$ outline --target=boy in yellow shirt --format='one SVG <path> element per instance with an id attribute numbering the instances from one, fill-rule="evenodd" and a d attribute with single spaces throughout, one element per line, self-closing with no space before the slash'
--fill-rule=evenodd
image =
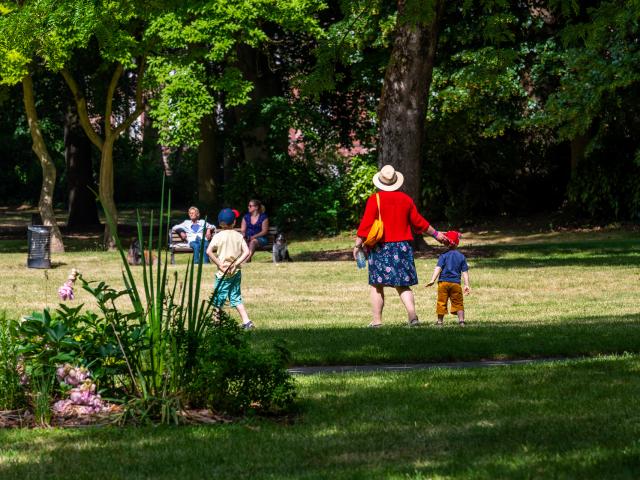
<path id="1" fill-rule="evenodd" d="M 206 251 L 207 256 L 218 268 L 214 288 L 213 305 L 219 308 L 223 308 L 228 298 L 231 306 L 236 308 L 242 320 L 242 329 L 254 329 L 254 324 L 249 318 L 243 303 L 241 292 L 241 264 L 249 257 L 250 251 L 241 233 L 234 230 L 236 216 L 232 209 L 227 208 L 220 211 L 218 218 L 219 231 L 213 237 Z"/>

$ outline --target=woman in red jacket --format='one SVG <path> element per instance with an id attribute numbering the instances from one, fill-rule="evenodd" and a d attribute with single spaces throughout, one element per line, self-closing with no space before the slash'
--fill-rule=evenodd
<path id="1" fill-rule="evenodd" d="M 407 311 L 409 326 L 418 326 L 419 322 L 415 309 L 414 295 L 410 287 L 418 283 L 411 243 L 413 239 L 413 231 L 418 234 L 427 233 L 441 243 L 448 243 L 445 235 L 434 229 L 425 218 L 420 215 L 412 199 L 404 193 L 397 190 L 403 185 L 404 176 L 390 165 L 385 165 L 373 178 L 373 183 L 378 189 L 380 200 L 380 213 L 384 227 L 383 239 L 368 251 L 369 283 L 373 317 L 369 327 L 379 327 L 382 323 L 382 312 L 384 305 L 384 286 L 395 287 Z M 353 254 L 355 258 L 370 230 L 374 220 L 378 218 L 378 208 L 376 194 L 372 194 L 369 198 L 357 232 Z"/>

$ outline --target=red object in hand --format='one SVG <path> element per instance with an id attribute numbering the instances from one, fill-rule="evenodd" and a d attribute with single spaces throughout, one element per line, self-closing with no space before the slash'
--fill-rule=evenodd
<path id="1" fill-rule="evenodd" d="M 459 245 L 460 233 L 456 231 L 447 231 L 445 234 L 446 238 L 447 237 L 451 244 L 457 246 Z"/>

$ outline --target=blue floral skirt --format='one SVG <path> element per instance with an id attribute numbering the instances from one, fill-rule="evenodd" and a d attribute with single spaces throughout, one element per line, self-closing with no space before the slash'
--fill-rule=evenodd
<path id="1" fill-rule="evenodd" d="M 414 261 L 414 256 L 413 249 L 408 241 L 379 243 L 369 253 L 368 259 L 369 285 L 380 285 L 397 287 L 402 286 L 410 286 L 418 284 L 418 279 Z"/>

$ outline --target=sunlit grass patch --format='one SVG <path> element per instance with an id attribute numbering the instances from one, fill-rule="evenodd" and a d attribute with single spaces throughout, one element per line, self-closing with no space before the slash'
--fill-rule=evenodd
<path id="1" fill-rule="evenodd" d="M 444 329 L 437 331 L 430 326 L 435 320 L 435 289 L 423 288 L 436 263 L 435 258 L 417 259 L 416 264 L 421 284 L 414 288 L 418 313 L 425 327 L 411 330 L 405 328 L 406 314 L 394 290 L 387 289 L 383 329 L 373 332 L 363 328 L 371 319 L 366 271 L 357 270 L 353 261 L 305 261 L 274 265 L 268 252 L 259 252 L 251 263 L 243 266 L 243 296 L 250 316 L 258 328 L 253 334 L 255 343 L 268 345 L 276 338 L 286 339 L 293 353 L 294 362 L 311 364 L 421 361 L 488 358 L 511 358 L 517 356 L 571 356 L 638 351 L 640 328 L 637 300 L 640 296 L 640 235 L 636 232 L 604 232 L 576 233 L 571 235 L 539 234 L 535 242 L 523 243 L 530 236 L 526 234 L 507 244 L 499 244 L 479 234 L 465 240 L 491 250 L 490 255 L 469 258 L 472 293 L 464 299 L 468 325 L 463 333 L 450 316 Z M 0 253 L 0 267 L 6 273 L 0 293 L 0 306 L 13 318 L 47 307 L 56 308 L 58 301 L 56 292 L 72 268 L 78 268 L 87 280 L 105 281 L 116 288 L 123 286 L 120 260 L 114 252 L 90 251 L 53 255 L 55 268 L 47 271 L 26 269 L 26 253 Z M 293 256 L 320 250 L 348 249 L 354 240 L 347 233 L 336 237 L 313 240 L 290 241 Z M 214 267 L 208 264 L 204 269 L 202 296 L 212 291 Z M 79 289 L 75 302 L 95 311 L 96 305 L 87 293 Z M 181 254 L 169 271 L 183 273 L 189 256 Z M 134 266 L 134 274 L 140 277 L 141 269 Z"/>

